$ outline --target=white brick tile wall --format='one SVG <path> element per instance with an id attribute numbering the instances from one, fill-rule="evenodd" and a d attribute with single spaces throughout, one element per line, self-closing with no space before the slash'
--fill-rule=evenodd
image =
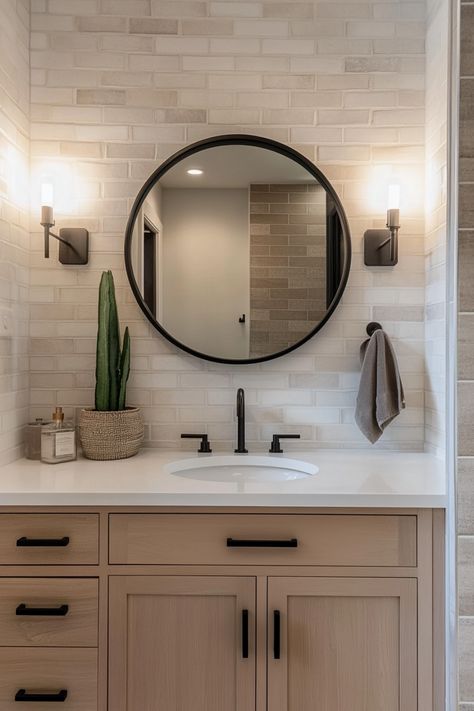
<path id="1" fill-rule="evenodd" d="M 13 330 L 11 336 L 0 338 L 0 465 L 20 456 L 24 425 L 28 418 L 29 381 L 28 376 L 28 291 L 29 285 L 28 254 L 29 243 L 28 228 L 28 203 L 29 101 L 29 17 L 27 3 L 23 2 L 0 3 L 0 24 L 2 35 L 0 43 L 0 144 L 0 307 L 11 311 Z M 46 48 L 43 37 L 39 43 Z"/>
<path id="2" fill-rule="evenodd" d="M 300 433 L 309 447 L 369 447 L 353 423 L 354 405 L 359 378 L 358 349 L 369 319 L 380 319 L 395 342 L 410 408 L 389 430 L 377 447 L 420 450 L 424 445 L 424 216 L 423 189 L 404 207 L 400 265 L 395 270 L 366 270 L 362 258 L 362 236 L 365 228 L 384 224 L 384 199 L 376 196 L 379 169 L 393 163 L 411 192 L 423 173 L 425 142 L 425 6 L 423 2 L 338 1 L 126 0 L 32 0 L 34 39 L 32 58 L 32 171 L 51 161 L 73 167 L 81 190 L 77 207 L 57 220 L 63 224 L 91 224 L 91 258 L 88 268 L 65 269 L 41 256 L 41 233 L 35 229 L 31 241 L 31 415 L 47 415 L 53 405 L 63 404 L 69 413 L 92 401 L 96 289 L 102 268 L 112 267 L 116 276 L 121 321 L 131 327 L 133 353 L 130 400 L 144 407 L 149 446 L 179 447 L 181 430 L 208 430 L 217 450 L 233 444 L 235 389 L 247 387 L 249 446 L 263 449 L 277 427 Z M 135 305 L 124 274 L 122 251 L 126 216 L 139 185 L 164 157 L 190 142 L 223 132 L 259 134 L 289 143 L 318 163 L 334 184 L 343 199 L 351 223 L 354 257 L 349 287 L 338 310 L 323 332 L 294 354 L 267 364 L 238 368 L 202 362 L 177 351 L 150 328 Z M 436 289 L 430 289 L 430 299 L 438 299 Z"/>

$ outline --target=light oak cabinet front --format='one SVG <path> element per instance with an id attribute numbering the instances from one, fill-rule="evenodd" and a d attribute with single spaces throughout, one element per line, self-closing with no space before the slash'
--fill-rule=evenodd
<path id="1" fill-rule="evenodd" d="M 110 582 L 110 646 L 109 709 L 116 711 L 139 711 L 155 709 L 168 711 L 254 711 L 255 705 L 255 579 L 250 577 L 151 576 L 113 577 Z"/>
<path id="2" fill-rule="evenodd" d="M 37 702 L 37 709 L 63 708 L 72 711 L 444 711 L 444 641 L 444 514 L 441 510 L 411 509 L 289 509 L 103 508 L 0 509 L 0 711 L 20 708 L 22 702 Z"/>
<path id="3" fill-rule="evenodd" d="M 269 638 L 268 661 L 268 708 L 277 711 L 417 711 L 417 593 L 415 580 L 371 578 L 270 578 L 268 585 L 268 627 L 273 628 Z"/>
<path id="4" fill-rule="evenodd" d="M 279 577 L 268 577 L 266 599 L 256 601 L 256 578 L 245 577 L 131 576 L 112 578 L 110 585 L 110 646 L 109 709 L 115 711 L 139 711 L 150 708 L 183 711 L 256 711 L 256 658 L 255 631 L 268 641 L 264 674 L 267 678 L 268 709 L 278 711 L 417 711 L 417 598 L 416 581 L 411 579 Z M 267 615 L 254 613 L 267 607 Z"/>

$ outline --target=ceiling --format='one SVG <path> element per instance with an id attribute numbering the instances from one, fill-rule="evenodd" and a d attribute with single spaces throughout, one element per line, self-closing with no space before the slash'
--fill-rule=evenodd
<path id="1" fill-rule="evenodd" d="M 247 188 L 252 183 L 315 183 L 315 178 L 300 165 L 287 157 L 267 149 L 253 146 L 232 145 L 209 148 L 203 150 L 183 160 L 167 172 L 159 181 L 162 188 Z M 199 169 L 203 171 L 203 175 L 191 176 L 186 172 L 190 169 Z"/>

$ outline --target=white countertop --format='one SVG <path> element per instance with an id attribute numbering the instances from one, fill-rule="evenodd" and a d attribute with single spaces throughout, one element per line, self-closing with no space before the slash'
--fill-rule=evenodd
<path id="1" fill-rule="evenodd" d="M 52 465 L 21 459 L 0 468 L 0 506 L 196 506 L 367 507 L 407 507 L 444 508 L 447 502 L 443 462 L 429 454 L 415 453 L 369 452 L 361 450 L 320 450 L 308 452 L 287 451 L 286 457 L 316 464 L 320 472 L 304 479 L 264 483 L 207 481 L 189 479 L 166 473 L 163 469 L 172 462 L 198 456 L 194 453 L 166 450 L 144 449 L 134 458 L 119 461 L 97 462 L 81 458 L 74 462 Z"/>

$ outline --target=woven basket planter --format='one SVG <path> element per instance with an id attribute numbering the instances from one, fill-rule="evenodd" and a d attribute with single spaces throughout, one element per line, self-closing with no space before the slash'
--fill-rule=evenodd
<path id="1" fill-rule="evenodd" d="M 79 423 L 79 432 L 83 453 L 86 458 L 97 460 L 112 460 L 132 457 L 137 454 L 143 442 L 144 436 L 144 424 L 140 408 L 128 408 L 122 411 L 97 411 L 93 409 L 83 409 L 80 414 Z"/>

